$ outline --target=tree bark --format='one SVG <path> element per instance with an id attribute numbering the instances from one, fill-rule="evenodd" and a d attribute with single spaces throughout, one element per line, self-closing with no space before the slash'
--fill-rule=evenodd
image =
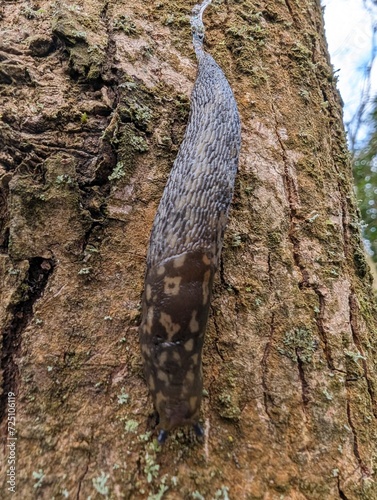
<path id="1" fill-rule="evenodd" d="M 366 499 L 376 498 L 377 409 L 376 314 L 370 276 L 363 254 L 340 102 L 328 56 L 319 0 L 216 1 L 206 12 L 206 49 L 222 67 L 236 95 L 243 127 L 242 153 L 220 270 L 216 279 L 204 350 L 204 442 L 198 442 L 190 428 L 173 433 L 161 450 L 157 447 L 151 418 L 152 406 L 143 376 L 138 334 L 147 242 L 156 209 L 184 132 L 196 67 L 188 18 L 192 5 L 176 0 L 126 2 L 84 0 L 74 3 L 4 1 L 1 13 L 0 71 L 1 113 L 1 199 L 0 270 L 2 282 L 0 313 L 2 327 L 1 466 L 2 491 L 8 494 L 10 443 L 16 443 L 16 498 L 124 498 Z M 17 442 L 10 439 L 11 405 L 8 393 L 15 393 Z"/>

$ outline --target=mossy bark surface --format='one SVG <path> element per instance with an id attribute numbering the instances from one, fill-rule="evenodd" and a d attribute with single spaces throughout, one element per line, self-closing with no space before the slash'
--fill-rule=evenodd
<path id="1" fill-rule="evenodd" d="M 368 268 L 364 259 L 339 98 L 328 57 L 319 0 L 216 1 L 206 12 L 206 47 L 223 69 L 235 93 L 242 120 L 242 154 L 220 268 L 216 280 L 204 350 L 204 442 L 198 442 L 190 428 L 172 434 L 162 449 L 157 446 L 151 418 L 152 406 L 144 380 L 138 335 L 147 243 L 155 212 L 185 129 L 196 68 L 188 17 L 192 6 L 182 1 L 109 1 L 5 2 L 0 6 L 2 39 L 0 43 L 0 168 L 1 384 L 2 490 L 7 498 L 8 392 L 15 392 L 17 440 L 16 493 L 17 498 L 59 499 L 176 498 L 314 499 L 377 499 L 376 465 L 377 453 L 377 320 Z"/>

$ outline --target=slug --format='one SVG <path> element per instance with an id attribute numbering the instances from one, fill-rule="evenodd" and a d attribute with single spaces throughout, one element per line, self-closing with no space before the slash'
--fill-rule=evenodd
<path id="1" fill-rule="evenodd" d="M 198 62 L 198 71 L 191 97 L 191 107 L 187 128 L 160 202 L 152 229 L 147 256 L 147 266 L 142 304 L 142 318 L 140 328 L 140 342 L 146 380 L 158 416 L 159 442 L 163 443 L 171 429 L 192 424 L 197 435 L 203 434 L 199 421 L 202 392 L 202 348 L 209 311 L 213 279 L 218 266 L 229 207 L 232 199 L 235 178 L 238 165 L 241 139 L 241 127 L 236 101 L 224 73 L 212 57 L 203 50 L 204 28 L 202 20 L 203 12 L 212 0 L 207 0 L 193 8 L 191 19 L 194 46 Z"/>

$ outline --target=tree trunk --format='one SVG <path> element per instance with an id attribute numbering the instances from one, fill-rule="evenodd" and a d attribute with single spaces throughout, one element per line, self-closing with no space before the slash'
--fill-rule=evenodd
<path id="1" fill-rule="evenodd" d="M 204 350 L 204 442 L 197 441 L 191 428 L 173 432 L 161 449 L 157 447 L 151 418 L 152 406 L 144 380 L 138 335 L 147 243 L 154 215 L 187 123 L 190 95 L 196 71 L 188 16 L 193 5 L 177 0 L 126 2 L 82 0 L 74 3 L 40 1 L 3 2 L 0 45 L 1 121 L 1 289 L 2 357 L 1 435 L 3 440 L 1 467 L 2 490 L 10 494 L 14 472 L 16 498 L 114 498 L 368 499 L 377 498 L 376 467 L 377 404 L 376 319 L 369 274 L 363 255 L 349 159 L 342 122 L 341 106 L 327 52 L 319 0 L 216 1 L 206 12 L 206 49 L 222 67 L 235 93 L 242 119 L 242 153 L 220 270 L 216 278 Z M 16 440 L 12 439 L 14 399 Z M 10 464 L 15 453 L 15 471 Z"/>

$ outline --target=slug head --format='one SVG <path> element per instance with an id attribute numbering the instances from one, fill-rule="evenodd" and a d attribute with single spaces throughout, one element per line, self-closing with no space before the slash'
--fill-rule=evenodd
<path id="1" fill-rule="evenodd" d="M 200 424 L 198 423 L 200 407 L 200 402 L 199 400 L 195 407 L 190 407 L 190 404 L 185 401 L 181 401 L 174 405 L 167 404 L 164 409 L 159 415 L 160 416 L 158 442 L 162 445 L 166 440 L 170 431 L 178 427 L 181 427 L 187 425 L 192 425 L 196 435 L 201 438 L 204 434 L 204 432 Z"/>

